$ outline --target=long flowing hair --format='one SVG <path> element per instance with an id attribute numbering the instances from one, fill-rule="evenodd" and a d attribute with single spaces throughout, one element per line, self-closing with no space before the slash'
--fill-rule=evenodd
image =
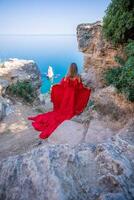
<path id="1" fill-rule="evenodd" d="M 68 77 L 75 78 L 73 77 L 78 76 L 78 68 L 76 63 L 71 63 L 71 64 L 68 70 L 67 75 Z"/>

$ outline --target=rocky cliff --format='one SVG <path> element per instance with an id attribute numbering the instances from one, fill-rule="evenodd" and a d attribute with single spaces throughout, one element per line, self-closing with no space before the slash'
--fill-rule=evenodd
<path id="1" fill-rule="evenodd" d="M 86 73 L 88 70 L 89 78 L 93 84 L 91 85 L 95 88 L 103 87 L 104 83 L 103 82 L 103 77 L 102 75 L 103 71 L 111 66 L 117 66 L 117 64 L 114 59 L 114 56 L 119 55 L 123 55 L 123 50 L 121 46 L 117 48 L 116 48 L 110 43 L 106 41 L 103 37 L 102 30 L 102 26 L 101 22 L 98 21 L 98 22 L 90 24 L 82 24 L 78 25 L 77 30 L 77 37 L 79 50 L 84 53 L 84 66 L 86 70 Z"/>
<path id="2" fill-rule="evenodd" d="M 39 89 L 41 85 L 41 78 L 39 70 L 35 62 L 31 60 L 23 60 L 15 58 L 14 59 L 10 59 L 4 62 L 5 63 L 0 63 L 0 119 L 1 121 L 6 114 L 7 108 L 9 108 L 12 103 L 12 101 L 10 101 L 11 97 L 11 96 L 8 95 L 7 88 L 13 84 L 17 83 L 17 81 L 26 81 L 30 83 L 31 83 L 34 88 L 34 91 L 37 95 L 38 97 L 39 93 Z"/>
<path id="3" fill-rule="evenodd" d="M 116 120 L 120 120 L 120 122 L 127 122 L 130 118 L 134 117 L 134 103 L 128 102 L 122 94 L 117 93 L 116 88 L 112 87 L 114 86 L 106 87 L 106 85 L 104 79 L 104 74 L 105 70 L 110 68 L 113 67 L 117 67 L 118 65 L 113 57 L 117 56 L 126 57 L 122 46 L 115 47 L 109 42 L 104 39 L 102 31 L 102 26 L 101 22 L 98 21 L 98 22 L 90 24 L 82 24 L 78 25 L 77 30 L 77 34 L 78 46 L 80 51 L 83 52 L 84 60 L 84 71 L 82 75 L 84 82 L 93 89 L 91 90 L 96 92 L 92 92 L 92 97 L 96 105 L 96 106 L 101 113 L 102 114 L 110 116 Z"/>

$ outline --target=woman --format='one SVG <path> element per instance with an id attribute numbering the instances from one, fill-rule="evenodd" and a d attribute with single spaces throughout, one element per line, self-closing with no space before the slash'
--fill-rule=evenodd
<path id="1" fill-rule="evenodd" d="M 86 88 L 83 84 L 80 76 L 78 73 L 78 69 L 76 64 L 72 63 L 69 68 L 67 75 L 63 78 L 59 84 L 54 84 L 56 85 L 52 86 L 51 93 L 51 100 L 53 103 L 53 111 L 42 114 L 40 114 L 34 117 L 30 117 L 27 119 L 32 120 L 33 120 L 32 124 L 34 128 L 38 131 L 41 131 L 41 134 L 38 136 L 42 139 L 48 138 L 57 127 L 60 124 L 65 120 L 71 119 L 74 115 L 77 115 L 81 113 L 84 109 L 87 104 L 91 92 L 90 88 Z"/>

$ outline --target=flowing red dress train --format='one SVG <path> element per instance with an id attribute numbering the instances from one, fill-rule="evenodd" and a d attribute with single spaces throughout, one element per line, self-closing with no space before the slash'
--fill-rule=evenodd
<path id="1" fill-rule="evenodd" d="M 53 86 L 52 85 L 51 96 L 51 100 L 53 103 L 53 111 L 37 115 L 37 116 L 32 117 L 28 117 L 29 120 L 33 120 L 32 124 L 33 126 L 36 130 L 41 132 L 39 136 L 42 139 L 48 138 L 52 133 L 58 126 L 60 124 L 65 120 L 71 119 L 74 115 L 77 115 L 81 113 L 84 109 L 89 99 L 91 91 L 90 88 L 85 88 L 82 82 L 77 79 L 79 78 L 72 79 L 68 77 L 67 78 L 63 78 L 60 83 Z"/>

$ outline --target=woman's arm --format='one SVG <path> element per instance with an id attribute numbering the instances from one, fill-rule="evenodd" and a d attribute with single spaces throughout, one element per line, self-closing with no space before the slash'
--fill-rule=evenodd
<path id="1" fill-rule="evenodd" d="M 81 83 L 83 87 L 89 89 L 89 87 L 88 87 L 82 82 L 82 78 L 81 75 L 78 75 L 78 79 L 79 83 Z"/>
<path id="2" fill-rule="evenodd" d="M 78 75 L 78 79 L 79 83 L 83 81 L 82 80 L 81 75 Z"/>

